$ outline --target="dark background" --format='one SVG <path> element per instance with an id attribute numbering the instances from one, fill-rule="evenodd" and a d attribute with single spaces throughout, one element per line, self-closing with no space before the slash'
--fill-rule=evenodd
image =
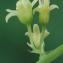
<path id="1" fill-rule="evenodd" d="M 29 52 L 27 51 L 32 49 L 26 45 L 28 44 L 25 43 L 29 42 L 29 39 L 26 35 L 25 37 L 25 32 L 27 32 L 27 29 L 25 25 L 21 23 L 20 22 L 17 17 L 14 17 L 10 18 L 8 23 L 5 22 L 5 16 L 9 13 L 4 10 L 9 9 L 15 10 L 16 6 L 16 2 L 19 0 L 0 0 L 0 63 L 37 63 L 35 62 L 39 60 L 39 55 L 37 54 L 32 54 Z M 57 9 L 52 10 L 50 13 L 50 20 L 47 26 L 47 30 L 51 33 L 50 34 L 45 40 L 45 46 L 46 44 L 45 49 L 47 51 L 49 51 L 54 49 L 62 44 L 63 44 L 63 0 L 50 0 L 50 4 L 55 4 L 59 6 L 59 10 Z M 36 12 L 33 19 L 32 24 L 32 28 L 33 26 L 33 24 L 38 24 L 41 30 L 41 26 L 38 21 L 39 20 L 38 17 L 38 12 Z M 53 63 L 63 63 L 63 55 L 61 55 L 61 56 L 57 58 L 57 59 L 52 62 Z M 34 6 L 36 7 L 38 4 L 38 3 Z"/>

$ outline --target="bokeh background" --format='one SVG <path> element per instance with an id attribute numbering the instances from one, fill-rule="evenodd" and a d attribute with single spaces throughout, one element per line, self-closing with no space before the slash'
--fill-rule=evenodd
<path id="1" fill-rule="evenodd" d="M 39 55 L 37 54 L 32 54 L 29 52 L 27 51 L 30 50 L 31 50 L 31 48 L 27 46 L 27 42 L 29 42 L 29 39 L 26 35 L 25 37 L 25 32 L 27 32 L 27 29 L 25 25 L 21 23 L 20 22 L 17 17 L 14 17 L 10 18 L 8 23 L 5 22 L 5 16 L 9 13 L 4 10 L 9 9 L 15 10 L 16 6 L 16 2 L 19 0 L 0 0 L 0 63 L 37 63 L 35 62 L 39 60 Z M 55 4 L 59 6 L 59 10 L 57 9 L 52 10 L 50 13 L 50 20 L 47 26 L 47 30 L 51 33 L 50 34 L 46 39 L 45 37 L 45 46 L 46 44 L 45 49 L 45 51 L 48 51 L 53 50 L 62 44 L 63 44 L 63 0 L 50 0 L 50 5 L 53 4 Z M 32 29 L 34 24 L 38 24 L 40 28 L 41 31 L 41 26 L 38 21 L 39 20 L 38 18 L 38 14 L 39 16 L 38 12 L 36 12 L 32 21 Z M 57 58 L 57 59 L 52 62 L 53 63 L 63 63 L 63 55 L 61 55 L 61 56 Z M 33 7 L 35 8 L 38 4 L 38 3 Z"/>

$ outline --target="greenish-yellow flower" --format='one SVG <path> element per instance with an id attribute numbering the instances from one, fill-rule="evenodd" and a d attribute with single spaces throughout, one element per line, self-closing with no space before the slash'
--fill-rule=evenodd
<path id="1" fill-rule="evenodd" d="M 30 23 L 31 23 L 33 17 L 32 12 L 32 8 L 37 1 L 38 0 L 33 0 L 32 4 L 29 0 L 19 0 L 16 4 L 16 10 L 12 10 L 8 9 L 5 11 L 11 12 L 6 16 L 5 20 L 6 18 L 6 22 L 8 22 L 8 19 L 13 16 L 17 16 L 21 23 L 26 24 L 26 25 Z"/>
<path id="2" fill-rule="evenodd" d="M 36 48 L 38 48 L 40 44 L 40 38 L 41 34 L 39 28 L 40 27 L 36 24 L 35 23 L 33 27 L 33 31 L 32 35 L 34 44 Z M 45 32 L 44 38 L 48 36 L 49 34 L 49 33 L 46 29 Z M 26 35 L 29 37 L 29 35 L 27 31 L 25 34 Z M 28 43 L 27 44 L 31 47 L 33 46 Z"/>
<path id="3" fill-rule="evenodd" d="M 49 14 L 52 9 L 58 8 L 58 6 L 57 5 L 53 5 L 49 6 L 50 2 L 50 0 L 39 0 L 39 4 L 38 7 L 36 7 L 33 11 L 34 14 L 36 10 L 37 11 L 39 12 L 39 21 L 41 25 L 46 25 L 49 21 Z"/>

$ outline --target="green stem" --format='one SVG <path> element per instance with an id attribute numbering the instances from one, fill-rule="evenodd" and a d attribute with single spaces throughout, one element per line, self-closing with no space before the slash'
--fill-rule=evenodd
<path id="1" fill-rule="evenodd" d="M 35 63 L 49 63 L 56 59 L 58 57 L 63 54 L 63 44 L 48 54 L 44 57 L 41 57 L 39 61 Z"/>
<path id="2" fill-rule="evenodd" d="M 27 25 L 27 27 L 29 35 L 30 43 L 33 44 L 32 33 L 31 29 L 31 25 L 29 25 L 31 24 Z"/>
<path id="3" fill-rule="evenodd" d="M 42 57 L 46 55 L 45 51 L 44 50 L 44 37 L 46 26 L 42 26 L 42 28 L 40 40 L 40 44 L 39 48 L 40 52 L 40 57 Z"/>
<path id="4" fill-rule="evenodd" d="M 42 26 L 42 29 L 40 41 L 40 49 L 42 45 L 42 44 L 44 41 L 44 37 L 46 26 Z"/>

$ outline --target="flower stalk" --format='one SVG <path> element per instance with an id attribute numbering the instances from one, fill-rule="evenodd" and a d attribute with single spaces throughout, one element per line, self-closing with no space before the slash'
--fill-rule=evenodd
<path id="1" fill-rule="evenodd" d="M 44 37 L 46 26 L 42 26 L 42 29 L 40 41 L 40 46 L 41 48 L 43 41 L 44 43 Z"/>
<path id="2" fill-rule="evenodd" d="M 33 43 L 32 34 L 31 28 L 31 25 L 29 24 L 30 25 L 26 25 L 28 30 L 30 42 L 32 46 Z"/>
<path id="3" fill-rule="evenodd" d="M 40 44 L 39 48 L 41 52 L 40 55 L 40 57 L 43 56 L 47 55 L 46 54 L 44 48 L 45 44 L 44 43 L 44 38 L 46 26 L 42 26 L 42 30 L 40 40 Z"/>

